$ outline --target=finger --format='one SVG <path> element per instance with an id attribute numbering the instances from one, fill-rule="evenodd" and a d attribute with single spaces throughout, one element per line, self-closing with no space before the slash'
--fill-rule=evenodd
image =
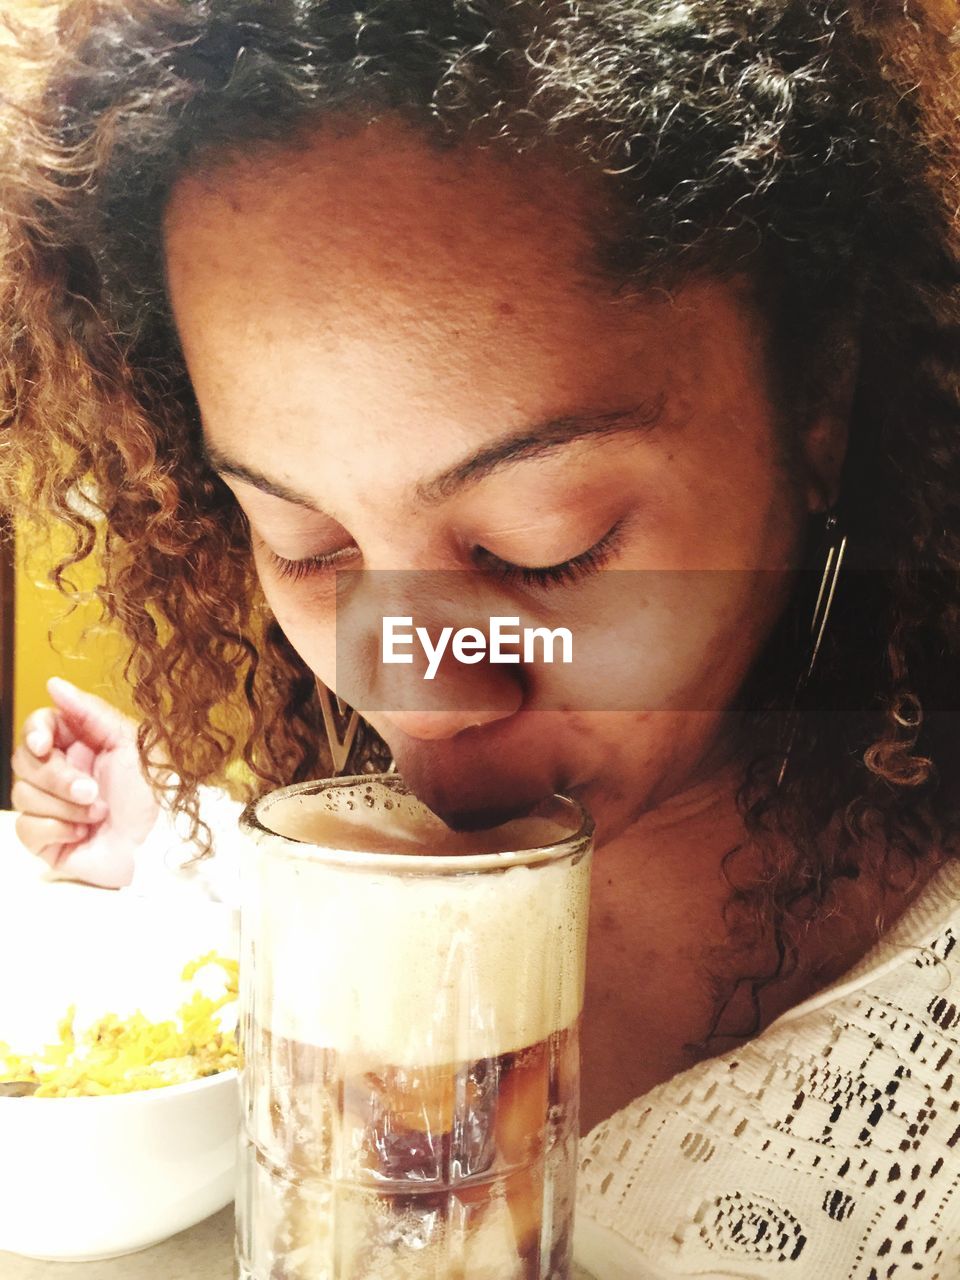
<path id="1" fill-rule="evenodd" d="M 69 763 L 61 751 L 55 749 L 45 761 L 39 761 L 21 744 L 15 749 L 12 759 L 13 771 L 17 778 L 30 783 L 41 791 L 72 803 L 89 804 L 98 798 L 99 789 L 95 780 L 88 774 L 82 773 Z"/>
<path id="2" fill-rule="evenodd" d="M 59 709 L 67 719 L 75 734 L 96 751 L 111 749 L 121 744 L 126 737 L 127 725 L 125 717 L 112 705 L 96 695 L 84 691 L 60 677 L 54 677 L 47 681 L 48 691 Z"/>
<path id="3" fill-rule="evenodd" d="M 54 708 L 44 707 L 33 712 L 25 720 L 22 732 L 22 740 L 30 752 L 39 759 L 45 759 L 54 748 L 57 724 L 57 714 Z"/>
<path id="4" fill-rule="evenodd" d="M 76 739 L 76 734 L 64 715 L 56 708 L 39 708 L 25 720 L 21 740 L 40 758 L 45 758 L 52 749 L 66 750 Z"/>
<path id="5" fill-rule="evenodd" d="M 65 758 L 70 765 L 81 773 L 87 775 L 93 775 L 94 765 L 98 754 L 90 747 L 82 741 L 76 741 L 65 750 Z"/>
<path id="6" fill-rule="evenodd" d="M 12 806 L 22 813 L 34 816 L 57 818 L 69 823 L 78 824 L 93 824 L 101 821 L 106 817 L 107 807 L 102 800 L 97 800 L 90 804 L 79 804 L 68 801 L 40 789 L 29 782 L 18 778 L 14 784 L 11 793 Z"/>
<path id="7" fill-rule="evenodd" d="M 69 848 L 85 838 L 89 830 L 86 826 L 80 826 L 57 819 L 21 814 L 17 819 L 15 829 L 18 837 L 23 845 L 31 852 L 40 857 L 52 867 L 56 867 L 60 859 Z"/>

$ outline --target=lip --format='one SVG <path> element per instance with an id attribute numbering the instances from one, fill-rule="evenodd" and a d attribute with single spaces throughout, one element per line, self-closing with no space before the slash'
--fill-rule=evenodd
<path id="1" fill-rule="evenodd" d="M 457 832 L 471 832 L 495 827 L 524 816 L 534 808 L 538 801 L 507 806 L 501 805 L 491 805 L 478 808 L 456 807 L 439 807 L 428 798 L 415 792 L 418 796 L 448 827 Z"/>
<path id="2" fill-rule="evenodd" d="M 469 730 L 446 742 L 417 742 L 409 740 L 397 744 L 393 751 L 398 771 L 413 794 L 455 831 L 470 831 L 493 827 L 525 815 L 539 803 L 563 789 L 545 761 L 534 762 L 534 770 L 529 769 L 530 759 L 523 760 L 526 770 L 519 764 L 513 769 L 504 753 L 491 750 L 491 744 L 483 739 L 481 730 L 472 736 Z"/>

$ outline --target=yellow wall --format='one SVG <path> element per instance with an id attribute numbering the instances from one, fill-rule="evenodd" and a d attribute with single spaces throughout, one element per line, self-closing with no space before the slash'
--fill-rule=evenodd
<path id="1" fill-rule="evenodd" d="M 126 710 L 130 708 L 121 673 L 124 644 L 118 633 L 96 624 L 98 609 L 91 603 L 82 604 L 66 617 L 69 605 L 59 591 L 45 580 L 46 569 L 57 559 L 58 543 L 56 538 L 50 547 L 31 554 L 27 565 L 22 548 L 17 555 L 15 645 L 15 694 L 14 709 L 16 732 L 28 712 L 50 702 L 44 684 L 51 675 L 59 675 L 104 697 Z M 70 570 L 68 575 L 82 591 L 90 591 L 97 581 L 97 566 L 90 560 Z"/>
<path id="2" fill-rule="evenodd" d="M 14 657 L 15 679 L 14 713 L 16 733 L 28 711 L 49 702 L 44 683 L 50 675 L 59 675 L 112 700 L 125 709 L 130 707 L 116 663 L 123 651 L 119 635 L 101 631 L 83 635 L 84 628 L 97 618 L 97 610 L 89 606 L 79 608 L 68 618 L 64 618 L 69 604 L 51 584 L 44 584 L 47 568 L 57 559 L 61 540 L 55 540 L 25 565 L 21 548 L 17 558 Z M 0 0 L 0 15 L 9 11 L 19 20 L 29 18 L 48 23 L 56 17 L 56 6 L 43 0 Z M 73 580 L 84 590 L 89 590 L 97 580 L 96 566 L 86 564 L 72 571 Z M 0 45 L 11 39 L 0 22 Z M 3 65 L 7 75 L 17 70 L 17 63 Z"/>
<path id="3" fill-rule="evenodd" d="M 16 740 L 25 716 L 35 708 L 51 704 L 44 682 L 55 674 L 99 695 L 130 715 L 135 712 L 121 671 L 128 646 L 119 631 L 98 622 L 99 608 L 90 600 L 68 613 L 69 603 L 45 577 L 48 567 L 55 562 L 66 541 L 55 537 L 51 545 L 26 557 L 21 550 L 17 557 L 16 582 L 14 736 Z M 89 593 L 98 581 L 99 569 L 93 558 L 69 570 L 67 575 L 81 590 Z M 227 786 L 236 786 L 238 797 L 253 779 L 243 761 L 235 760 L 227 767 Z"/>

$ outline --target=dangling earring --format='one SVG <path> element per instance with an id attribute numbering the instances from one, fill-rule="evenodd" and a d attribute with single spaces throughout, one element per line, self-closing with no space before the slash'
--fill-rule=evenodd
<path id="1" fill-rule="evenodd" d="M 320 681 L 315 680 L 330 752 L 334 776 L 347 772 L 351 754 L 355 745 L 362 721 L 358 712 L 351 708 Z M 391 759 L 385 771 L 392 774 L 396 771 L 396 763 Z M 375 764 L 367 764 L 367 769 L 382 767 Z"/>
<path id="2" fill-rule="evenodd" d="M 358 712 L 348 706 L 321 682 L 317 679 L 316 686 L 322 712 L 325 730 L 329 746 L 334 775 L 345 772 L 356 740 L 360 725 L 360 717 Z"/>
<path id="3" fill-rule="evenodd" d="M 788 723 L 789 729 L 787 742 L 776 785 L 778 790 L 784 779 L 797 732 L 799 715 L 797 705 L 801 693 L 811 676 L 820 650 L 833 603 L 840 573 L 847 547 L 848 539 L 841 529 L 838 517 L 832 510 L 826 517 L 824 527 L 824 540 L 826 544 L 824 568 L 810 626 L 811 644 L 809 660 L 802 670 L 793 695 Z"/>

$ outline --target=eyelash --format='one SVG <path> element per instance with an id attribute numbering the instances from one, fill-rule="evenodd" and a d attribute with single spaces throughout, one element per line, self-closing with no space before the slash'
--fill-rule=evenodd
<path id="1" fill-rule="evenodd" d="M 348 547 L 326 555 L 319 555 L 299 560 L 290 560 L 280 557 L 273 552 L 269 552 L 273 568 L 279 578 L 283 581 L 298 582 L 302 580 L 328 571 L 337 567 L 343 560 L 351 558 L 355 548 Z"/>
<path id="2" fill-rule="evenodd" d="M 517 566 L 501 559 L 481 546 L 476 549 L 473 555 L 501 581 L 543 588 L 569 584 L 600 570 L 606 565 L 617 548 L 623 521 L 618 521 L 597 543 L 578 555 L 555 565 L 539 567 Z M 270 551 L 273 568 L 281 580 L 295 582 L 329 571 L 351 555 L 355 549 L 351 547 L 326 555 L 320 555 L 298 560 L 287 560 Z"/>
<path id="3" fill-rule="evenodd" d="M 550 566 L 536 567 L 517 566 L 500 559 L 482 547 L 477 549 L 475 556 L 503 582 L 544 588 L 570 584 L 602 569 L 616 551 L 623 521 L 618 521 L 601 539 L 583 552 L 561 563 Z"/>

